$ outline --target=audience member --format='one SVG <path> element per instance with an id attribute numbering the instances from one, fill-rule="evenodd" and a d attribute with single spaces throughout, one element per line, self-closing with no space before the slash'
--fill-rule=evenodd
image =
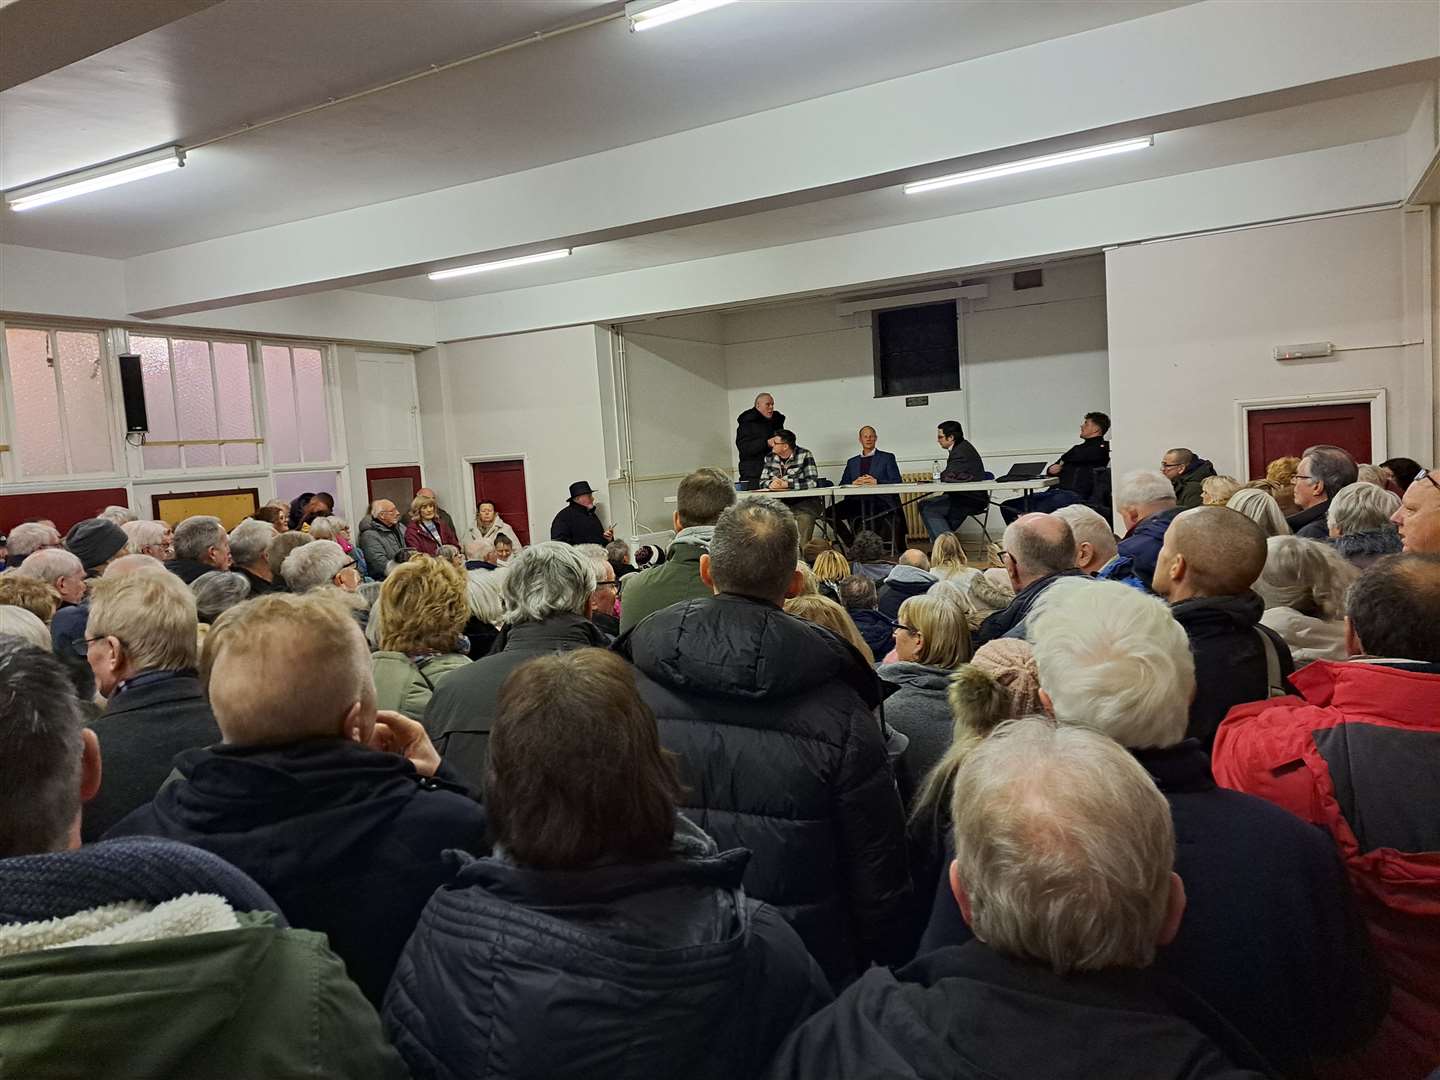
<path id="1" fill-rule="evenodd" d="M 182 777 L 162 789 L 151 804 L 126 817 L 110 835 L 159 835 L 205 847 L 253 876 L 278 902 L 292 924 L 323 932 L 371 1002 L 380 1003 L 400 952 L 432 892 L 449 877 L 443 853 L 452 847 L 478 854 L 484 851 L 485 814 L 462 790 L 435 773 L 440 761 L 422 727 L 393 712 L 377 715 L 368 651 L 358 628 L 342 606 L 323 595 L 271 594 L 239 606 L 224 614 L 208 634 L 200 671 L 224 742 L 180 755 L 175 764 Z"/>
<path id="2" fill-rule="evenodd" d="M 1211 1012 L 1148 973 L 1159 949 L 1175 939 L 1186 907 L 1186 888 L 1173 871 L 1177 843 L 1169 807 L 1145 771 L 1107 736 L 1084 729 L 1024 719 L 1008 722 L 972 750 L 957 774 L 953 806 L 955 854 L 948 880 L 957 906 L 976 935 L 962 947 L 931 952 L 897 971 L 875 967 L 798 1030 L 783 1046 L 768 1074 L 771 1078 L 906 1076 L 1181 1078 L 1259 1076 L 1230 1065 L 1263 1067 L 1246 1043 Z"/>
<path id="3" fill-rule="evenodd" d="M 819 553 L 813 563 L 813 570 L 824 594 L 832 599 L 837 597 L 838 583 L 851 574 L 850 563 L 843 553 L 834 549 L 828 549 Z"/>
<path id="4" fill-rule="evenodd" d="M 1166 451 L 1159 471 L 1171 482 L 1178 507 L 1183 510 L 1201 506 L 1203 499 L 1203 485 L 1205 480 L 1216 476 L 1212 463 L 1199 457 L 1188 448 L 1176 448 Z"/>
<path id="5" fill-rule="evenodd" d="M 855 573 L 841 580 L 837 588 L 838 600 L 865 642 L 873 657 L 883 657 L 893 646 L 896 622 L 878 611 L 878 597 L 873 579 Z"/>
<path id="6" fill-rule="evenodd" d="M 288 510 L 283 506 L 277 506 L 272 503 L 259 508 L 255 513 L 251 515 L 250 520 L 255 520 L 269 524 L 278 532 L 285 532 L 289 530 L 288 517 Z"/>
<path id="7" fill-rule="evenodd" d="M 501 589 L 505 623 L 489 655 L 449 675 L 436 689 L 425 715 L 425 725 L 445 761 L 475 793 L 483 793 L 486 780 L 488 745 L 499 691 L 507 676 L 524 662 L 535 657 L 591 646 L 606 646 L 606 634 L 585 616 L 597 582 L 594 568 L 572 546 L 559 541 L 545 541 L 520 551 L 506 570 Z"/>
<path id="8" fill-rule="evenodd" d="M 1230 497 L 1241 489 L 1242 484 L 1235 478 L 1228 475 L 1216 475 L 1207 478 L 1201 483 L 1202 496 L 1201 505 L 1220 506 L 1226 505 Z"/>
<path id="9" fill-rule="evenodd" d="M 75 644 L 93 672 L 95 685 L 106 700 L 105 710 L 91 725 L 105 762 L 104 785 L 84 808 L 81 835 L 86 842 L 98 840 L 109 828 L 154 797 L 171 772 L 173 759 L 181 752 L 220 741 L 220 733 L 197 677 L 197 612 L 194 594 L 174 575 L 149 571 L 108 575 L 96 584 L 83 640 Z"/>
<path id="10" fill-rule="evenodd" d="M 62 667 L 41 649 L 0 648 L 0 980 L 6 988 L 0 1012 L 0 1047 L 7 1075 L 19 1077 L 197 1077 L 225 1073 L 280 1077 L 318 1072 L 367 1080 L 402 1076 L 401 1061 L 382 1036 L 378 1020 L 320 934 L 288 929 L 273 900 L 246 875 L 205 851 L 165 841 L 132 840 L 80 847 L 81 804 L 112 778 L 94 734 L 85 728 Z"/>
<path id="11" fill-rule="evenodd" d="M 407 549 L 435 556 L 442 545 L 458 546 L 459 542 L 450 526 L 440 517 L 438 504 L 432 496 L 417 494 L 411 504 L 408 524 L 404 533 L 404 544 Z"/>
<path id="12" fill-rule="evenodd" d="M 1085 574 L 1093 577 L 1118 554 L 1118 541 L 1109 522 L 1090 506 L 1073 504 L 1052 512 L 1053 516 L 1065 521 L 1070 527 L 1076 543 L 1076 567 Z"/>
<path id="13" fill-rule="evenodd" d="M 1015 597 L 1009 589 L 1001 589 L 989 580 L 981 569 L 970 565 L 959 536 L 953 532 L 943 534 L 934 541 L 930 558 L 930 572 L 940 581 L 947 581 L 955 586 L 965 605 L 967 621 L 971 629 L 976 628 L 989 615 L 1006 607 Z"/>
<path id="14" fill-rule="evenodd" d="M 470 644 L 469 656 L 473 660 L 489 654 L 498 636 L 503 617 L 501 587 L 505 577 L 505 570 L 469 570 L 465 571 L 467 601 L 469 616 L 463 633 Z"/>
<path id="15" fill-rule="evenodd" d="M 16 573 L 0 574 L 0 604 L 21 607 L 33 613 L 48 628 L 60 601 L 54 590 L 44 582 Z M 46 648 L 52 648 L 48 643 Z"/>
<path id="16" fill-rule="evenodd" d="M 436 505 L 436 516 L 448 529 L 452 535 L 458 535 L 455 524 L 450 514 L 440 505 L 438 496 L 434 489 L 427 487 L 421 487 L 415 493 L 416 497 L 428 498 L 434 501 Z"/>
<path id="17" fill-rule="evenodd" d="M 831 998 L 822 975 L 791 928 L 770 908 L 747 897 L 741 887 L 748 852 L 726 851 L 676 810 L 682 794 L 673 757 L 661 749 L 653 713 L 636 692 L 633 670 L 615 655 L 594 648 L 526 661 L 508 677 L 500 690 L 491 742 L 487 804 L 497 854 L 484 860 L 459 856 L 457 876 L 431 899 L 401 959 L 386 1007 L 387 1027 L 416 1075 L 465 1075 L 481 1060 L 504 1076 L 587 1080 L 642 1076 L 728 1079 L 757 1075 L 792 1028 Z"/>
<path id="18" fill-rule="evenodd" d="M 679 484 L 673 522 L 676 533 L 665 562 L 625 581 L 621 594 L 620 633 L 627 632 L 652 613 L 679 602 L 709 596 L 711 591 L 699 578 L 699 560 L 708 549 L 718 515 L 735 502 L 734 486 L 727 475 L 719 470 L 706 468 L 690 473 Z"/>
<path id="19" fill-rule="evenodd" d="M 848 558 L 853 572 L 870 579 L 879 587 L 895 564 L 895 559 L 879 535 L 869 530 L 861 530 L 856 536 L 848 551 Z"/>
<path id="20" fill-rule="evenodd" d="M 285 560 L 297 549 L 311 542 L 311 537 L 306 533 L 295 530 L 280 533 L 269 542 L 266 551 L 266 560 L 274 576 L 274 583 L 285 587 L 274 591 L 289 591 L 291 587 L 285 580 L 282 570 Z"/>
<path id="21" fill-rule="evenodd" d="M 466 568 L 466 562 L 463 553 L 459 548 L 452 545 L 441 545 L 434 557 L 449 564 L 462 571 Z"/>
<path id="22" fill-rule="evenodd" d="M 1422 466 L 1412 459 L 1401 457 L 1394 457 L 1380 463 L 1379 467 L 1392 483 L 1397 491 L 1403 493 L 1423 470 Z"/>
<path id="23" fill-rule="evenodd" d="M 278 573 L 278 569 L 269 562 L 268 551 L 272 541 L 279 535 L 275 528 L 264 521 L 248 518 L 237 525 L 229 534 L 229 540 L 233 570 L 245 579 L 253 597 L 276 591 L 283 591 L 283 582 Z"/>
<path id="24" fill-rule="evenodd" d="M 1077 553 L 1075 539 L 1066 521 L 1049 514 L 1027 514 L 1006 527 L 1002 560 L 1016 597 L 1004 610 L 991 615 L 982 622 L 973 639 L 976 646 L 1001 637 L 1024 637 L 1026 619 L 1033 605 L 1050 586 L 1064 577 L 1085 577 L 1076 565 Z"/>
<path id="25" fill-rule="evenodd" d="M 1358 891 L 1372 939 L 1393 985 L 1389 1012 L 1377 1038 L 1350 1060 L 1347 1075 L 1371 1077 L 1421 1077 L 1440 1061 L 1440 837 L 1440 801 L 1433 779 L 1440 774 L 1440 555 L 1403 555 L 1384 558 L 1362 574 L 1347 599 L 1347 639 L 1353 659 L 1346 663 L 1314 662 L 1294 677 L 1296 696 L 1242 706 L 1231 713 L 1216 736 L 1213 775 L 1224 786 L 1258 795 L 1331 834 Z M 1348 988 L 1336 987 L 1336 1001 L 1350 996 Z"/>
<path id="26" fill-rule="evenodd" d="M 571 483 L 566 504 L 556 515 L 552 521 L 550 539 L 574 545 L 589 543 L 603 546 L 613 539 L 613 528 L 606 528 L 600 520 L 594 496 L 594 491 L 585 480 Z"/>
<path id="27" fill-rule="evenodd" d="M 785 612 L 797 618 L 825 627 L 856 649 L 869 665 L 875 663 L 874 653 L 847 612 L 838 602 L 827 595 L 817 593 L 798 595 L 787 599 L 783 606 Z"/>
<path id="28" fill-rule="evenodd" d="M 400 523 L 401 514 L 392 501 L 387 499 L 380 499 L 371 503 L 370 512 L 359 524 L 358 544 L 365 557 L 371 577 L 378 580 L 383 579 L 389 566 L 406 548 L 405 529 Z"/>
<path id="29" fill-rule="evenodd" d="M 1276 486 L 1278 490 L 1270 492 L 1288 518 L 1300 509 L 1294 500 L 1294 478 L 1300 467 L 1300 458 L 1292 456 L 1285 456 L 1273 460 L 1267 465 L 1265 479 Z"/>
<path id="30" fill-rule="evenodd" d="M 1374 483 L 1358 481 L 1341 489 L 1331 501 L 1327 516 L 1328 533 L 1331 545 L 1346 559 L 1358 567 L 1365 568 L 1385 555 L 1399 553 L 1403 547 L 1397 530 L 1391 522 L 1400 506 L 1399 496 Z"/>
<path id="31" fill-rule="evenodd" d="M 498 568 L 507 565 L 518 545 L 518 541 L 514 541 L 507 534 L 501 533 L 495 539 L 492 557 L 494 566 Z"/>
<path id="32" fill-rule="evenodd" d="M 1187 733 L 1209 751 L 1217 727 L 1233 705 L 1266 699 L 1273 692 L 1284 693 L 1284 679 L 1293 672 L 1292 656 L 1282 637 L 1260 623 L 1266 604 L 1252 588 L 1264 568 L 1267 556 L 1266 541 L 1255 523 L 1226 507 L 1201 507 L 1178 515 L 1165 537 L 1153 579 L 1153 591 L 1170 603 L 1173 616 L 1188 635 L 1195 658 L 1196 686 Z"/>
<path id="33" fill-rule="evenodd" d="M 413 720 L 422 721 L 434 691 L 443 680 L 471 663 L 467 653 L 461 651 L 463 630 L 470 616 L 465 573 L 442 559 L 419 556 L 396 568 L 383 582 L 374 616 L 378 649 L 371 657 L 377 709 L 399 712 Z"/>
<path id="34" fill-rule="evenodd" d="M 1264 601 L 1265 611 L 1260 622 L 1278 634 L 1286 643 L 1297 667 L 1318 660 L 1344 660 L 1347 656 L 1344 621 L 1346 593 L 1359 571 L 1327 544 L 1290 535 L 1267 540 L 1268 552 L 1263 570 L 1254 587 Z"/>
<path id="35" fill-rule="evenodd" d="M 882 709 L 885 720 L 907 737 L 909 743 L 898 778 L 902 796 L 908 797 L 950 746 L 953 723 L 947 697 L 951 673 L 971 658 L 970 637 L 963 607 L 948 590 L 936 590 L 929 594 L 906 599 L 899 609 L 898 625 L 894 633 L 896 662 L 880 664 L 876 672 L 884 682 L 898 688 L 885 699 Z"/>
<path id="36" fill-rule="evenodd" d="M 1157 559 L 1170 524 L 1181 511 L 1176 502 L 1173 486 L 1161 472 L 1137 470 L 1122 476 L 1114 495 L 1114 506 L 1127 531 L 1117 546 L 1117 556 L 1096 575 L 1105 580 L 1117 580 L 1141 589 L 1148 589 L 1153 578 Z"/>
<path id="37" fill-rule="evenodd" d="M 746 846 L 753 854 L 744 878 L 746 894 L 779 907 L 834 984 L 841 984 L 869 962 L 896 962 L 905 951 L 904 917 L 912 898 L 904 850 L 904 818 L 873 709 L 880 703 L 880 683 L 863 658 L 829 631 L 786 615 L 780 606 L 800 588 L 798 527 L 781 501 L 760 495 L 723 512 L 699 569 L 716 596 L 672 606 L 648 618 L 615 646 L 640 670 L 640 692 L 659 718 L 662 742 L 680 755 L 688 814 L 725 849 Z"/>
<path id="38" fill-rule="evenodd" d="M 605 547 L 592 544 L 579 544 L 574 546 L 578 554 L 589 562 L 595 573 L 596 585 L 587 604 L 586 613 L 588 618 L 607 635 L 607 640 L 612 640 L 619 632 L 619 620 L 615 612 L 618 596 L 618 585 L 613 565 L 609 561 Z"/>
<path id="39" fill-rule="evenodd" d="M 136 521 L 138 516 L 127 506 L 111 505 L 104 508 L 96 517 L 105 520 L 122 527 L 126 524 Z"/>
<path id="40" fill-rule="evenodd" d="M 309 523 L 309 529 L 312 539 L 328 539 L 337 543 L 346 554 L 355 560 L 357 569 L 362 579 L 368 578 L 367 566 L 363 552 L 352 542 L 350 526 L 343 518 L 331 514 L 314 517 Z M 442 557 L 450 558 L 463 568 L 463 559 L 459 555 L 459 548 L 452 545 L 442 545 L 440 553 Z"/>
<path id="41" fill-rule="evenodd" d="M 1046 474 L 1058 478 L 1056 486 L 1001 503 L 1002 516 L 1007 525 L 1028 512 L 1051 512 L 1066 506 L 1103 499 L 1103 492 L 1098 490 L 1097 477 L 1102 471 L 1107 471 L 1110 463 L 1110 447 L 1106 437 L 1111 425 L 1110 417 L 1103 412 L 1089 412 L 1084 415 L 1080 429 L 1081 442 L 1070 448 L 1055 462 L 1048 466 Z"/>
<path id="42" fill-rule="evenodd" d="M 1344 487 L 1357 481 L 1357 466 L 1350 454 L 1339 447 L 1322 444 L 1306 448 L 1293 482 L 1293 493 L 1298 512 L 1287 519 L 1293 533 L 1310 539 L 1324 539 L 1328 534 L 1327 516 L 1331 499 Z"/>
<path id="43" fill-rule="evenodd" d="M 220 520 L 214 516 L 190 516 L 175 527 L 173 542 L 174 557 L 165 563 L 166 568 L 188 585 L 201 574 L 211 570 L 229 570 L 233 562 L 228 536 Z"/>
<path id="44" fill-rule="evenodd" d="M 46 624 L 32 611 L 22 607 L 0 603 L 0 640 L 8 638 L 48 651 L 52 649 L 50 631 Z"/>
<path id="45" fill-rule="evenodd" d="M 1280 505 L 1272 494 L 1257 488 L 1247 488 L 1237 491 L 1228 501 L 1225 507 L 1240 513 L 1256 523 L 1266 538 L 1277 536 L 1288 536 L 1292 534 Z"/>
<path id="46" fill-rule="evenodd" d="M 174 530 L 165 521 L 135 521 L 122 526 L 122 530 L 126 533 L 128 539 L 126 553 L 150 555 L 164 563 L 174 558 Z"/>
<path id="47" fill-rule="evenodd" d="M 929 561 L 924 552 L 910 547 L 901 554 L 899 561 L 890 571 L 878 591 L 878 603 L 880 612 L 890 618 L 897 618 L 899 609 L 905 600 L 925 594 L 938 580 L 929 570 Z"/>
<path id="48" fill-rule="evenodd" d="M 84 567 L 80 559 L 63 548 L 45 548 L 32 553 L 15 573 L 41 582 L 53 589 L 59 601 L 60 608 L 83 604 L 86 592 L 86 577 Z"/>
<path id="49" fill-rule="evenodd" d="M 468 561 L 492 561 L 495 538 L 501 534 L 514 535 L 513 527 L 507 524 L 499 514 L 496 503 L 489 499 L 483 499 L 477 504 L 474 525 L 462 537 L 462 548 Z"/>
<path id="50" fill-rule="evenodd" d="M 110 562 L 125 553 L 129 538 L 119 525 L 107 519 L 97 517 L 77 522 L 68 532 L 65 541 L 65 547 L 80 560 L 88 578 L 99 577 Z"/>
<path id="51" fill-rule="evenodd" d="M 35 551 L 61 547 L 61 536 L 52 524 L 38 522 L 24 522 L 9 532 L 7 539 L 7 569 L 17 569 Z"/>
<path id="52" fill-rule="evenodd" d="M 333 541 L 313 539 L 308 543 L 298 547 L 287 557 L 280 570 L 291 592 L 302 593 L 331 586 L 353 594 L 359 586 L 360 576 L 354 560 Z"/>
<path id="53" fill-rule="evenodd" d="M 1422 470 L 1407 488 L 1400 507 L 1391 520 L 1396 524 L 1406 553 L 1419 554 L 1440 554 L 1440 480 L 1434 470 Z"/>
<path id="54" fill-rule="evenodd" d="M 211 624 L 225 611 L 249 598 L 251 594 L 249 583 L 243 575 L 230 571 L 210 571 L 195 579 L 191 584 L 191 590 L 195 597 L 197 616 L 202 628 Z"/>
<path id="55" fill-rule="evenodd" d="M 617 582 L 624 577 L 637 572 L 637 568 L 632 562 L 632 548 L 625 540 L 615 540 L 605 546 L 606 557 L 615 573 Z"/>

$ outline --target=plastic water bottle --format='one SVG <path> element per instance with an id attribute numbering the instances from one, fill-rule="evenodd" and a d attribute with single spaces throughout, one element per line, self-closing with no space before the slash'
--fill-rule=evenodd
<path id="1" fill-rule="evenodd" d="M 942 472 L 939 460 L 937 459 L 932 462 L 932 481 L 937 483 L 941 481 Z"/>

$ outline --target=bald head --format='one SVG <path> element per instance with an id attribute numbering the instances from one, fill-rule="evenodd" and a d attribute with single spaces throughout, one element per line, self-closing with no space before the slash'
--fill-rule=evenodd
<path id="1" fill-rule="evenodd" d="M 1021 516 L 1006 529 L 1004 537 L 1007 570 L 1017 591 L 1046 576 L 1077 568 L 1077 549 L 1074 536 L 1067 521 L 1048 514 L 1033 513 Z"/>
<path id="2" fill-rule="evenodd" d="M 899 558 L 899 564 L 913 567 L 928 571 L 930 567 L 929 559 L 924 552 L 913 548 L 908 548 Z"/>
<path id="3" fill-rule="evenodd" d="M 1192 509 L 1179 514 L 1170 525 L 1157 561 L 1152 587 L 1156 593 L 1174 603 L 1191 598 L 1241 595 L 1255 583 L 1264 567 L 1267 555 L 1265 534 L 1256 523 L 1244 515 L 1224 507 L 1211 506 Z"/>
<path id="4" fill-rule="evenodd" d="M 143 554 L 131 554 L 120 557 L 108 564 L 102 576 L 106 578 L 110 578 L 138 572 L 156 572 L 167 573 L 164 564 L 159 560 L 149 555 Z"/>

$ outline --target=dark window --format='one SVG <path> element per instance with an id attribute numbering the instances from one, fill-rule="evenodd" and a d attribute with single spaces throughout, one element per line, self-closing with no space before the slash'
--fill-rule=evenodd
<path id="1" fill-rule="evenodd" d="M 952 302 L 880 311 L 874 317 L 874 348 L 876 396 L 895 396 L 956 390 L 960 388 L 957 306 Z"/>

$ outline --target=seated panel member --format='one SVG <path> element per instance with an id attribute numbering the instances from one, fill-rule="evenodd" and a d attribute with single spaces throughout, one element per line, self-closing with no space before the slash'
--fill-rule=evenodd
<path id="1" fill-rule="evenodd" d="M 840 486 L 854 485 L 861 486 L 903 483 L 895 454 L 876 449 L 878 438 L 875 428 L 868 425 L 861 428 L 858 434 L 861 452 L 848 460 L 840 481 Z M 898 495 L 852 496 L 843 499 L 835 508 L 836 523 L 846 540 L 853 540 L 856 519 L 879 519 L 875 524 L 894 536 L 903 525 Z"/>
<path id="2" fill-rule="evenodd" d="M 955 492 L 929 497 L 921 502 L 921 514 L 931 541 L 937 539 L 941 534 L 956 530 L 968 515 L 982 512 L 988 504 L 989 498 L 986 492 Z M 941 475 L 942 483 L 965 483 L 985 479 L 985 470 L 982 458 L 974 446 L 964 438 L 962 425 L 958 421 L 946 420 L 937 427 L 937 444 L 948 451 L 947 461 Z"/>
<path id="3" fill-rule="evenodd" d="M 1001 502 L 1001 512 L 1007 525 L 1026 512 L 1047 513 L 1068 505 L 1087 502 L 1093 496 L 1095 487 L 1095 469 L 1109 467 L 1110 449 L 1106 437 L 1111 424 L 1110 418 L 1104 412 L 1090 412 L 1084 415 L 1080 429 L 1081 442 L 1072 447 L 1047 469 L 1047 475 L 1060 478 L 1056 487 L 1032 493 L 1028 499 L 1021 497 Z"/>
<path id="4" fill-rule="evenodd" d="M 770 453 L 766 458 L 760 478 L 760 488 L 773 491 L 812 489 L 818 487 L 820 478 L 814 458 L 810 451 L 797 445 L 794 432 L 783 429 L 776 432 Z M 823 513 L 823 501 L 819 498 L 786 500 L 796 519 L 802 546 L 811 539 L 816 519 Z"/>

